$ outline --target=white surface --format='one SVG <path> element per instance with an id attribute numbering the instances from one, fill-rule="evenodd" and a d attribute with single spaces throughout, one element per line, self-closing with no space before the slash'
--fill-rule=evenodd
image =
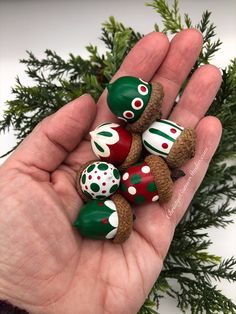
<path id="1" fill-rule="evenodd" d="M 6 1 L 0 0 L 0 108 L 0 119 L 2 115 L 3 105 L 6 100 L 12 99 L 11 88 L 15 83 L 15 77 L 19 75 L 23 83 L 31 83 L 24 73 L 24 66 L 19 63 L 18 59 L 26 57 L 25 50 L 30 50 L 38 57 L 42 57 L 45 49 L 49 48 L 56 51 L 61 56 L 67 58 L 69 52 L 86 56 L 86 51 L 84 47 L 90 43 L 98 45 L 101 52 L 105 50 L 99 39 L 100 35 L 101 23 L 108 19 L 109 15 L 114 15 L 116 19 L 143 33 L 147 33 L 153 30 L 154 23 L 160 23 L 160 18 L 151 8 L 145 7 L 143 0 L 128 1 L 121 0 L 117 1 L 105 0 L 95 1 L 57 0 L 10 0 Z M 212 19 L 217 26 L 217 33 L 223 42 L 222 48 L 211 63 L 221 67 L 226 66 L 232 58 L 236 56 L 236 2 L 232 0 L 226 2 L 219 0 L 215 1 L 211 0 L 197 1 L 181 0 L 181 12 L 188 12 L 194 22 L 198 22 L 203 11 L 207 9 L 213 12 Z M 236 223 L 225 229 L 214 229 L 209 231 L 212 241 L 211 252 L 225 257 L 236 256 Z M 0 155 L 10 149 L 15 142 L 12 132 L 10 134 L 0 135 Z M 160 314 L 180 313 L 175 306 L 175 300 L 165 298 L 161 303 Z M 220 286 L 226 295 L 236 301 L 236 284 L 229 284 L 223 281 Z"/>

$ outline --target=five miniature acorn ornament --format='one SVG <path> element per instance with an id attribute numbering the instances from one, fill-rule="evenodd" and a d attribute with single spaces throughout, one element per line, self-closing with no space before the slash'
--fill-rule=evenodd
<path id="1" fill-rule="evenodd" d="M 161 202 L 167 201 L 172 197 L 173 183 L 170 171 L 166 163 L 161 157 L 153 155 L 148 155 L 144 160 L 144 162 L 139 163 L 130 167 L 122 174 L 120 190 L 121 195 L 125 197 L 131 204 L 143 204 L 157 201 L 158 200 Z"/>
<path id="2" fill-rule="evenodd" d="M 91 144 L 93 151 L 98 158 L 103 161 L 109 162 L 118 167 L 121 171 L 127 168 L 131 165 L 137 162 L 141 154 L 142 150 L 142 141 L 140 135 L 129 131 L 122 127 L 118 124 L 114 123 L 103 123 L 90 133 L 91 139 Z"/>
<path id="3" fill-rule="evenodd" d="M 164 158 L 166 162 L 170 168 L 176 168 L 180 167 L 189 159 L 193 157 L 195 153 L 196 135 L 195 130 L 190 128 L 184 128 L 177 124 L 169 120 L 162 119 L 152 123 L 146 131 L 142 135 L 142 139 L 144 147 L 152 154 L 158 155 Z"/>
<path id="4" fill-rule="evenodd" d="M 109 163 L 105 162 L 97 161 L 91 162 L 91 161 L 81 166 L 77 174 L 77 179 L 76 181 L 77 189 L 82 199 L 87 202 L 92 199 L 104 199 L 110 196 L 116 192 L 119 186 L 120 182 L 120 173 L 118 169 L 113 165 Z"/>
<path id="5" fill-rule="evenodd" d="M 162 85 L 159 83 L 148 83 L 139 78 L 134 77 L 130 76 L 124 76 L 119 78 L 115 81 L 107 85 L 108 93 L 107 98 L 107 102 L 110 109 L 118 118 L 123 120 L 129 123 L 130 129 L 134 132 L 142 133 L 151 123 L 157 119 L 161 119 L 161 106 L 162 100 L 164 95 Z"/>
<path id="6" fill-rule="evenodd" d="M 100 200 L 94 200 L 86 204 L 81 208 L 77 217 L 73 225 L 78 228 L 80 233 L 83 237 L 95 239 L 111 239 L 115 243 L 121 243 L 125 241 L 130 235 L 132 230 L 133 224 L 133 215 L 132 210 L 128 202 L 119 194 L 114 194 L 110 199 Z"/>

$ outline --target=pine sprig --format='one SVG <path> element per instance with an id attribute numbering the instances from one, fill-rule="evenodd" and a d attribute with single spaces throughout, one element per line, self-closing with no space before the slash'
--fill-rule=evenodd
<path id="1" fill-rule="evenodd" d="M 236 306 L 211 282 L 221 280 L 236 281 L 236 259 L 232 257 L 221 261 L 220 257 L 208 252 L 211 242 L 206 228 L 213 227 L 224 228 L 233 221 L 233 217 L 236 213 L 236 209 L 229 200 L 236 199 L 236 185 L 235 181 L 236 171 L 235 159 L 236 155 L 236 58 L 227 68 L 222 70 L 222 85 L 207 114 L 216 116 L 222 121 L 223 131 L 221 142 L 206 175 L 187 212 L 175 231 L 175 235 L 164 263 L 163 269 L 150 294 L 139 313 L 146 314 L 157 314 L 160 299 L 167 295 L 176 298 L 178 307 L 184 312 L 188 309 L 193 313 L 236 313 Z M 84 93 L 89 92 L 97 100 L 108 82 L 120 66 L 124 58 L 135 44 L 143 35 L 110 17 L 102 26 L 101 40 L 106 48 L 106 54 L 100 54 L 96 46 L 91 44 L 86 47 L 88 54 L 88 59 L 70 54 L 67 60 L 62 59 L 56 52 L 47 49 L 43 58 L 39 59 L 31 52 L 21 61 L 26 67 L 26 73 L 32 80 L 32 86 L 24 86 L 18 77 L 15 86 L 12 90 L 15 99 L 7 102 L 7 108 L 0 123 L 0 132 L 4 132 L 13 126 L 16 134 L 18 145 L 43 118 L 53 113 L 66 103 Z M 193 27 L 194 23 L 186 12 L 181 16 L 177 0 L 170 5 L 164 0 L 154 0 L 147 5 L 152 7 L 161 17 L 164 27 L 162 31 L 168 34 L 174 34 L 185 28 Z M 181 89 L 180 95 L 193 73 L 200 65 L 209 63 L 216 52 L 220 49 L 221 41 L 216 38 L 216 27 L 210 20 L 212 14 L 208 11 L 204 11 L 200 22 L 194 26 L 203 33 L 203 50 Z M 155 23 L 154 29 L 158 31 L 162 28 Z M 173 285 L 173 280 L 178 286 L 177 290 Z"/>
<path id="2" fill-rule="evenodd" d="M 163 33 L 168 33 L 169 31 L 172 35 L 182 30 L 183 28 L 181 16 L 179 12 L 178 0 L 174 0 L 173 5 L 172 4 L 171 8 L 165 0 L 156 0 L 146 4 L 154 9 L 160 16 L 161 16 L 164 27 L 162 30 Z M 185 14 L 185 24 L 191 26 L 191 21 L 188 15 L 189 14 Z"/>

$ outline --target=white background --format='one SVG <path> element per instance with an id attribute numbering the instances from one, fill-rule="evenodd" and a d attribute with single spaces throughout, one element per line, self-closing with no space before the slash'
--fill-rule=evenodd
<path id="1" fill-rule="evenodd" d="M 146 7 L 143 0 L 113 0 L 87 1 L 65 0 L 0 0 L 0 119 L 1 119 L 5 101 L 12 99 L 11 88 L 15 83 L 15 77 L 19 75 L 23 83 L 31 83 L 24 73 L 24 66 L 19 63 L 19 59 L 26 57 L 25 50 L 30 50 L 39 58 L 43 56 L 43 52 L 47 48 L 54 50 L 65 59 L 70 52 L 86 57 L 87 53 L 84 47 L 90 43 L 98 45 L 100 51 L 104 52 L 104 47 L 99 38 L 101 34 L 101 24 L 112 14 L 118 20 L 140 32 L 145 34 L 153 30 L 154 23 L 160 23 L 160 18 L 150 7 Z M 223 42 L 222 48 L 211 62 L 220 67 L 225 67 L 236 54 L 236 1 L 209 0 L 199 1 L 180 0 L 181 13 L 188 12 L 193 21 L 197 23 L 201 17 L 202 12 L 207 9 L 212 12 L 212 20 L 217 26 L 217 33 Z M 235 224 L 229 226 L 226 230 L 218 229 L 209 230 L 213 243 L 210 249 L 212 253 L 225 257 L 236 256 L 236 217 Z M 0 134 L 0 156 L 15 144 L 14 134 L 13 130 L 8 134 Z M 165 298 L 161 303 L 160 314 L 181 313 L 176 307 L 175 300 Z M 219 286 L 225 294 L 236 302 L 236 284 L 229 284 L 223 281 Z"/>

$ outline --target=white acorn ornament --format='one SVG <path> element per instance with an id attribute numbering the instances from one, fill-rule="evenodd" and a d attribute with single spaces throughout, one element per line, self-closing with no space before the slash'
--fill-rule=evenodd
<path id="1" fill-rule="evenodd" d="M 77 174 L 77 179 L 76 181 L 77 189 L 82 199 L 87 202 L 92 199 L 104 199 L 114 194 L 117 190 L 119 186 L 120 182 L 120 174 L 118 169 L 113 165 L 109 163 L 98 161 L 91 161 L 83 165 L 82 165 Z"/>
<path id="2" fill-rule="evenodd" d="M 196 137 L 195 130 L 191 128 L 184 128 L 176 123 L 169 120 L 162 119 L 156 121 L 152 123 L 149 127 L 142 135 L 142 139 L 144 147 L 152 154 L 160 156 L 164 158 L 170 168 L 176 168 L 180 167 L 190 158 L 194 157 L 195 151 Z"/>
<path id="3" fill-rule="evenodd" d="M 116 166 L 121 170 L 128 168 L 132 164 L 137 162 L 141 154 L 142 148 L 142 141 L 140 135 L 127 130 L 118 124 L 114 123 L 103 123 L 90 133 L 91 139 L 91 144 L 93 151 L 98 158 L 103 161 L 109 162 Z"/>

